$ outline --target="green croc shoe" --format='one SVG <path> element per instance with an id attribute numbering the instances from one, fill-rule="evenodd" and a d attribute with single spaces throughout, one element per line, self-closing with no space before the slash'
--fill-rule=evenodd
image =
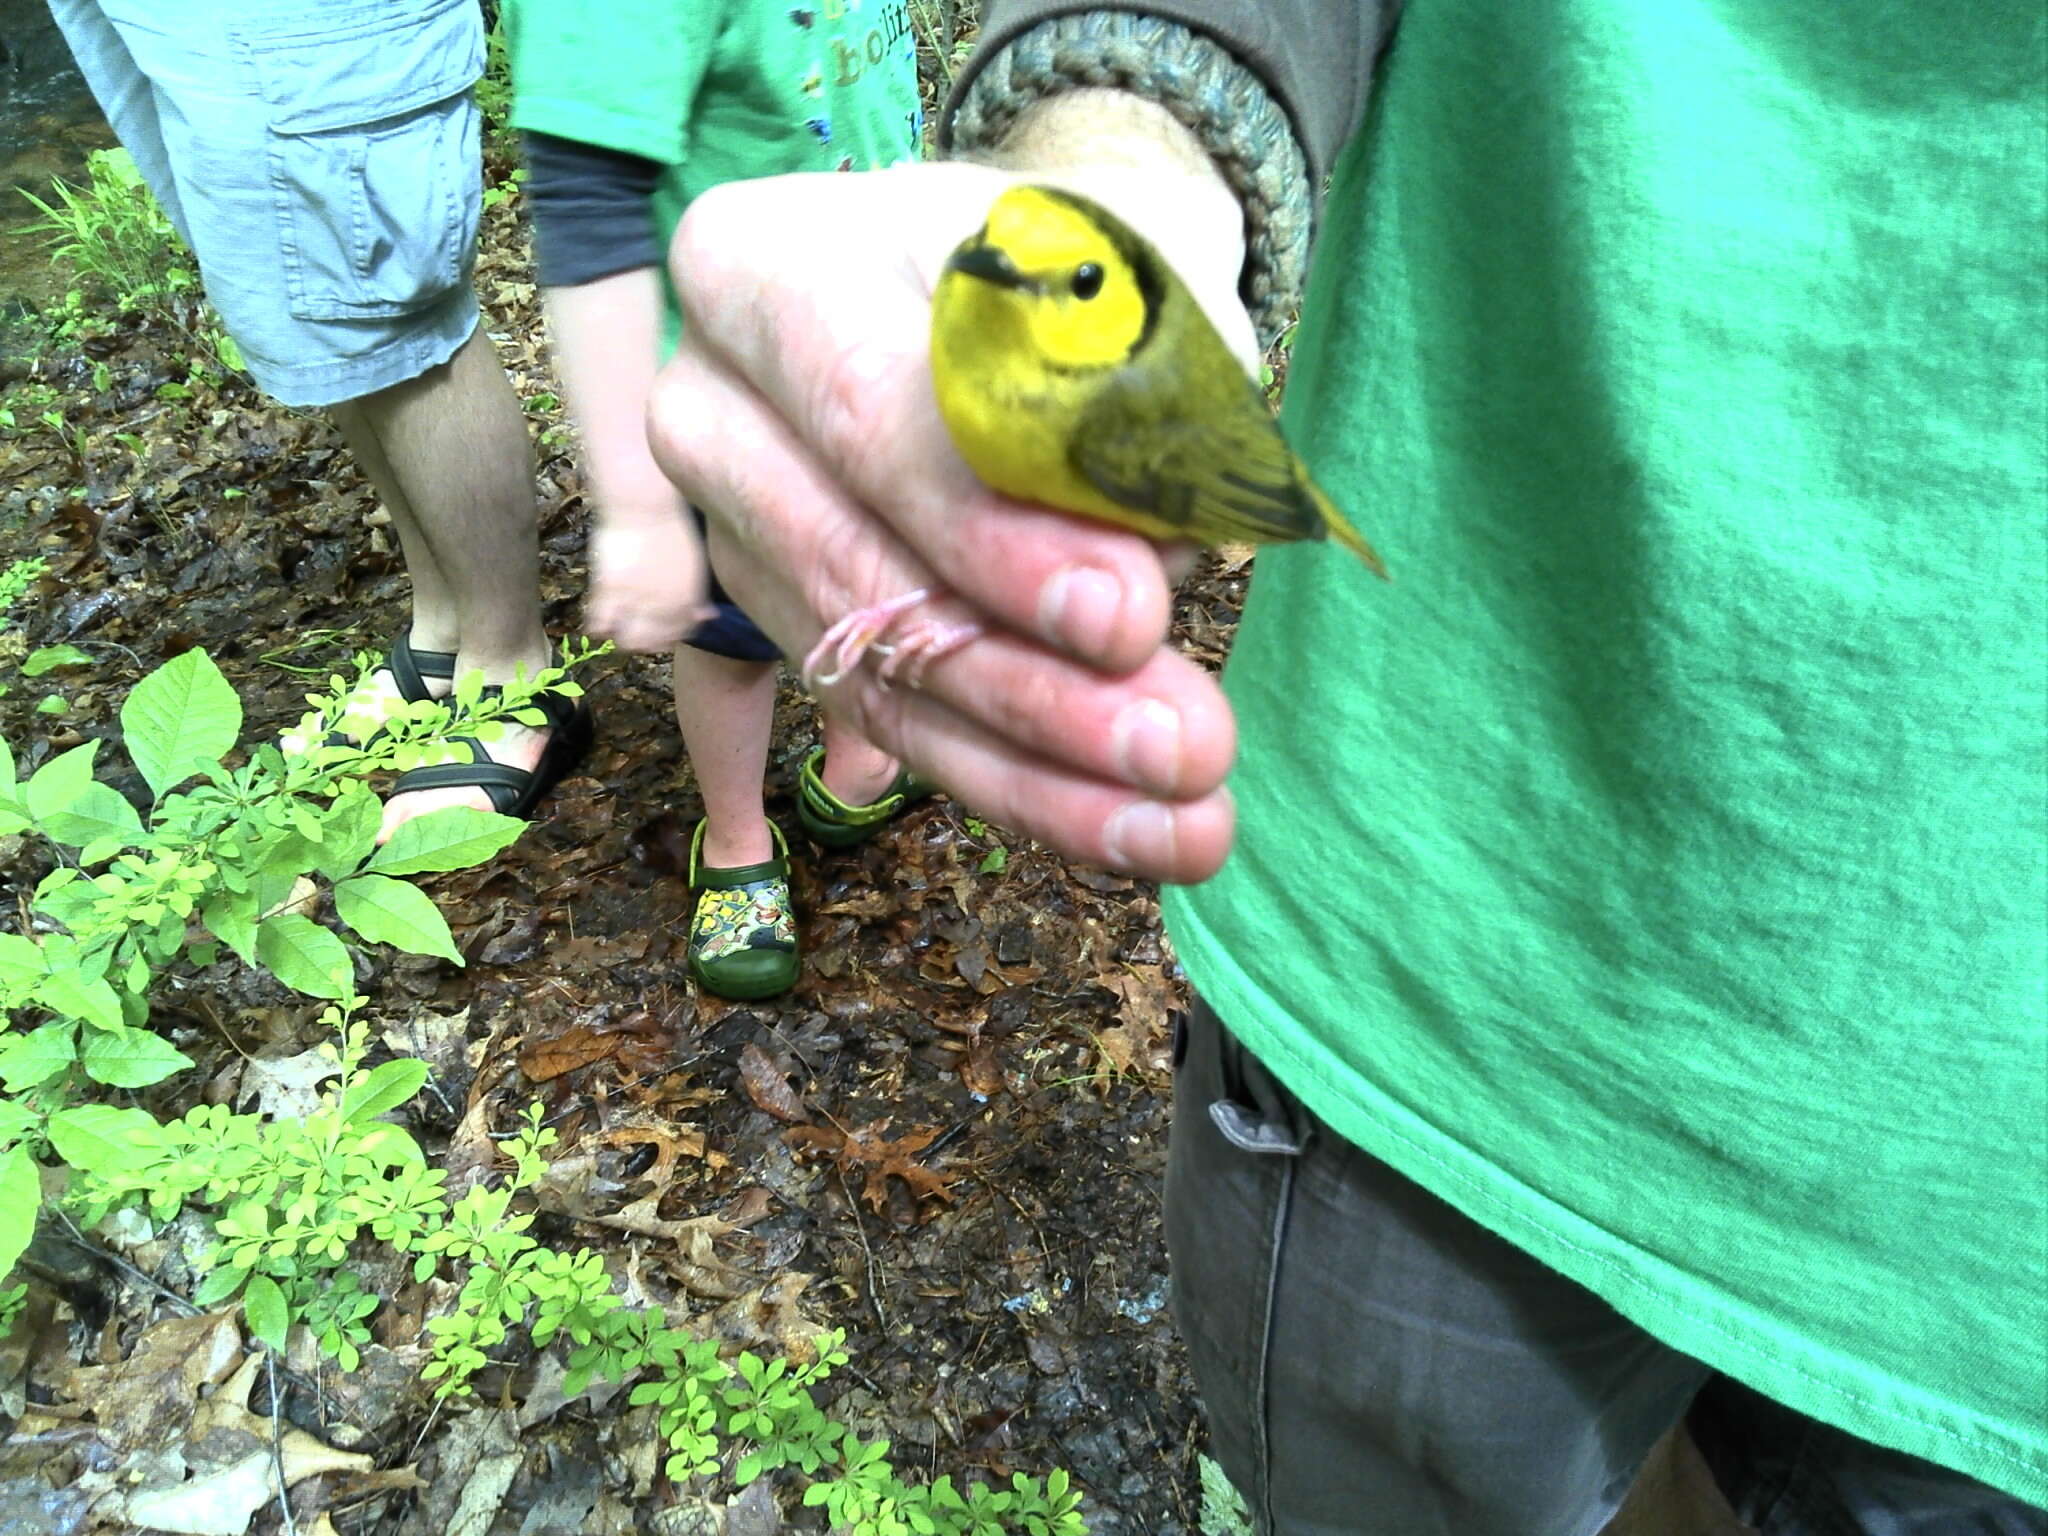
<path id="1" fill-rule="evenodd" d="M 935 793 L 937 787 L 917 777 L 907 769 L 900 772 L 882 796 L 866 806 L 848 806 L 826 787 L 821 776 L 826 750 L 821 746 L 813 750 L 800 770 L 797 799 L 798 817 L 807 835 L 823 847 L 846 848 L 864 841 L 913 803 L 927 799 Z"/>
<path id="2" fill-rule="evenodd" d="M 789 865 L 787 845 L 778 827 L 768 823 L 778 854 L 769 860 L 752 865 L 727 868 L 702 867 L 700 858 L 706 823 L 700 822 L 693 833 L 689 869 L 690 886 L 699 892 L 693 911 L 687 949 L 689 974 L 707 993 L 731 1000 L 758 1000 L 787 992 L 797 981 L 800 969 L 799 946 L 788 881 Z"/>

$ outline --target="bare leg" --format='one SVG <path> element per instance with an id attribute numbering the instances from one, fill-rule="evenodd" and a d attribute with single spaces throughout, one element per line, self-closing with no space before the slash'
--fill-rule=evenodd
<path id="1" fill-rule="evenodd" d="M 1755 1536 L 1754 1530 L 1735 1516 L 1682 1423 L 1674 1426 L 1654 1447 L 1623 1506 L 1601 1531 L 1600 1536 Z"/>
<path id="2" fill-rule="evenodd" d="M 415 585 L 415 636 L 422 648 L 457 650 L 461 668 L 481 668 L 489 681 L 510 681 L 516 665 L 544 666 L 549 654 L 539 607 L 537 534 L 530 449 L 522 413 L 486 334 L 479 328 L 448 362 L 411 380 L 334 409 L 333 416 L 392 513 Z"/>
<path id="3" fill-rule="evenodd" d="M 462 636 L 456 599 L 424 534 L 404 488 L 369 423 L 369 416 L 359 400 L 334 407 L 329 412 L 361 469 L 374 486 L 398 536 L 412 590 L 411 637 L 415 648 L 446 652 L 456 650 Z"/>
<path id="4" fill-rule="evenodd" d="M 777 682 L 775 663 L 734 660 L 682 645 L 676 649 L 673 672 L 677 721 L 704 801 L 706 825 L 701 852 L 702 863 L 712 868 L 733 868 L 764 862 L 775 855 L 763 805 L 763 777 L 772 731 Z"/>
<path id="5" fill-rule="evenodd" d="M 488 682 L 512 682 L 519 667 L 535 672 L 551 659 L 539 606 L 537 533 L 529 447 L 523 416 L 487 336 L 480 327 L 448 362 L 411 380 L 334 409 L 334 418 L 391 512 L 414 584 L 413 638 L 419 648 L 456 651 L 458 674 L 477 668 Z M 489 809 L 489 800 L 479 788 L 409 792 L 387 805 L 384 836 L 413 816 L 453 804 Z M 510 724 L 487 749 L 496 761 L 532 768 L 545 742 L 545 733 Z"/>
<path id="6" fill-rule="evenodd" d="M 869 805 L 881 797 L 895 778 L 900 768 L 900 762 L 828 715 L 823 724 L 824 763 L 821 776 L 826 788 L 844 804 L 855 807 Z"/>

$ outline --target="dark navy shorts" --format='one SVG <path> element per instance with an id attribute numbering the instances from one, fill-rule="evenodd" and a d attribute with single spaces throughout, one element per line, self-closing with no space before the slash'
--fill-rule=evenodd
<path id="1" fill-rule="evenodd" d="M 708 570 L 709 598 L 716 614 L 683 640 L 684 645 L 712 654 L 740 661 L 771 662 L 781 659 L 781 650 L 734 601 L 718 580 L 715 570 Z M 692 505 L 691 512 L 701 540 L 708 534 L 704 514 Z"/>

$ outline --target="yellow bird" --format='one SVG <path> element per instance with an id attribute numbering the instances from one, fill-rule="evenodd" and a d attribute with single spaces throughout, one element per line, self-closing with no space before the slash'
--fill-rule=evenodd
<path id="1" fill-rule="evenodd" d="M 1107 210 L 1075 193 L 1020 185 L 997 199 L 983 228 L 954 251 L 934 293 L 931 363 L 939 408 L 957 449 L 982 480 L 1008 495 L 1125 526 L 1156 538 L 1213 544 L 1335 537 L 1382 577 L 1386 570 L 1368 543 L 1338 511 L 1285 441 L 1265 399 L 1178 276 L 1150 244 Z"/>
<path id="2" fill-rule="evenodd" d="M 1158 539 L 1258 543 L 1334 537 L 1379 576 L 1387 575 L 1379 556 L 1318 486 L 1286 442 L 1267 402 L 1176 273 L 1149 243 L 1099 204 L 1071 192 L 1027 184 L 1002 193 L 981 229 L 954 250 L 933 294 L 931 358 L 937 405 L 958 451 L 983 482 L 1006 495 L 1123 526 Z M 890 645 L 879 643 L 901 615 L 928 597 L 922 589 L 849 615 L 828 630 L 806 661 L 806 676 L 829 686 L 874 648 L 888 656 L 880 674 L 885 683 L 907 664 L 913 686 L 930 663 L 980 633 L 976 627 L 907 626 Z"/>

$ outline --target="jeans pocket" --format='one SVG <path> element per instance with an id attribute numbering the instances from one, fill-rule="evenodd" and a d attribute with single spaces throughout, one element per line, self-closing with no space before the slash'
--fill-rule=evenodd
<path id="1" fill-rule="evenodd" d="M 484 67 L 484 40 L 475 0 L 417 0 L 409 5 L 350 3 L 266 16 L 236 31 L 236 42 L 247 54 L 266 108 L 268 170 L 279 223 L 283 272 L 291 313 L 304 321 L 386 318 L 422 310 L 466 281 L 481 205 L 480 119 L 470 92 Z"/>

